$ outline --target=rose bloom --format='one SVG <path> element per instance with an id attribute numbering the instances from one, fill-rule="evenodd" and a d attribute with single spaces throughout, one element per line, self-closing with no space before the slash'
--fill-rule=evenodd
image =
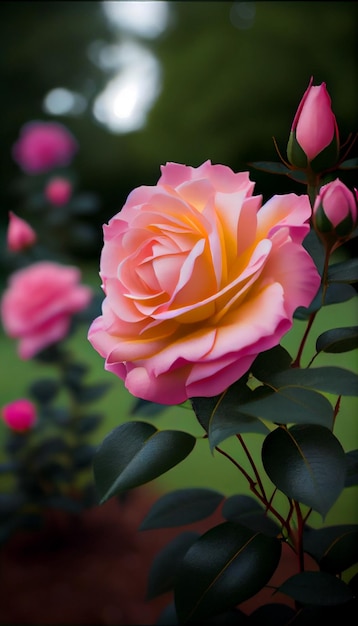
<path id="1" fill-rule="evenodd" d="M 41 261 L 13 273 L 10 277 L 8 286 L 3 295 L 0 305 L 0 311 L 4 330 L 11 337 L 19 340 L 18 352 L 21 359 L 29 359 L 48 346 L 63 339 L 67 334 L 70 326 L 71 316 L 87 307 L 92 297 L 92 292 L 90 288 L 80 284 L 81 275 L 78 268 L 45 261 Z"/>
<path id="2" fill-rule="evenodd" d="M 337 178 L 321 187 L 315 201 L 313 209 L 313 216 L 315 221 L 322 210 L 329 223 L 326 226 L 326 230 L 333 230 L 340 226 L 348 228 L 348 232 L 351 232 L 357 224 L 357 190 L 354 188 L 354 193 L 342 182 Z"/>
<path id="3" fill-rule="evenodd" d="M 30 401 L 26 399 L 18 399 L 4 406 L 1 411 L 2 418 L 7 426 L 12 430 L 19 432 L 25 432 L 31 429 L 35 424 L 37 420 L 37 414 L 35 405 Z"/>
<path id="4" fill-rule="evenodd" d="M 60 177 L 55 177 L 48 182 L 45 188 L 45 197 L 51 204 L 55 206 L 59 206 L 66 205 L 69 201 L 71 197 L 72 193 L 72 185 L 70 181 L 64 178 Z"/>
<path id="5" fill-rule="evenodd" d="M 12 155 L 14 159 L 25 173 L 33 175 L 43 173 L 57 167 L 67 166 L 71 161 L 78 149 L 78 144 L 66 127 L 61 124 L 54 122 L 46 122 L 35 121 L 25 124 L 21 129 L 19 138 L 12 148 Z"/>
<path id="6" fill-rule="evenodd" d="M 254 186 L 247 172 L 235 173 L 228 167 L 207 161 L 197 168 L 171 163 L 162 166 L 160 178 L 156 186 L 141 186 L 130 193 L 122 210 L 104 226 L 104 244 L 101 255 L 100 272 L 105 297 L 101 315 L 93 321 L 88 334 L 89 341 L 105 360 L 105 368 L 123 379 L 127 388 L 134 396 L 163 404 L 179 404 L 191 397 L 217 395 L 248 371 L 257 354 L 278 344 L 281 338 L 292 326 L 293 313 L 298 306 L 308 306 L 319 288 L 320 278 L 312 260 L 301 244 L 309 229 L 308 222 L 311 212 L 308 196 L 291 194 L 274 197 L 261 207 L 262 197 L 252 195 Z"/>
<path id="7" fill-rule="evenodd" d="M 33 245 L 36 241 L 37 237 L 35 232 L 31 226 L 24 220 L 11 211 L 9 213 L 9 223 L 7 233 L 7 245 L 9 249 L 14 252 L 18 252 Z"/>

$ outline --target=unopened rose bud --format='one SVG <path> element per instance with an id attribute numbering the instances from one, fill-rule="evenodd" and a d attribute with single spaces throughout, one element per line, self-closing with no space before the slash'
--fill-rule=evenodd
<path id="1" fill-rule="evenodd" d="M 312 77 L 300 103 L 294 118 L 287 147 L 287 156 L 290 163 L 300 169 L 307 169 L 308 162 L 314 171 L 322 171 L 332 166 L 337 162 L 339 153 L 339 134 L 336 119 L 331 108 L 331 99 L 324 83 L 318 86 L 312 86 Z"/>
<path id="2" fill-rule="evenodd" d="M 328 238 L 330 241 L 348 238 L 357 225 L 357 191 L 355 188 L 354 193 L 343 183 L 337 177 L 337 179 L 322 186 L 315 201 L 313 209 L 313 220 L 316 231 L 323 239 Z"/>
<path id="3" fill-rule="evenodd" d="M 64 178 L 58 177 L 50 180 L 45 189 L 45 196 L 48 201 L 53 205 L 57 206 L 61 206 L 66 205 L 69 201 L 71 197 L 72 193 L 72 186 L 69 180 Z"/>
<path id="4" fill-rule="evenodd" d="M 14 252 L 19 252 L 33 245 L 36 241 L 37 237 L 35 232 L 31 226 L 27 222 L 10 211 L 9 214 L 9 223 L 7 233 L 7 245 L 10 250 Z"/>
<path id="5" fill-rule="evenodd" d="M 4 406 L 1 411 L 2 418 L 7 426 L 12 430 L 18 432 L 25 432 L 33 428 L 37 420 L 37 414 L 35 405 L 30 401 L 26 399 L 18 399 Z"/>

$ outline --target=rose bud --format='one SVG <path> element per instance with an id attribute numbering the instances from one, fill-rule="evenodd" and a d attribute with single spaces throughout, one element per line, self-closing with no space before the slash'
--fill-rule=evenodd
<path id="1" fill-rule="evenodd" d="M 7 233 L 7 245 L 10 250 L 14 252 L 18 252 L 33 245 L 36 241 L 37 237 L 35 232 L 29 224 L 11 211 L 9 213 L 9 223 Z"/>
<path id="2" fill-rule="evenodd" d="M 313 171 L 320 171 L 332 166 L 337 162 L 339 151 L 339 134 L 335 116 L 331 108 L 331 99 L 324 83 L 318 86 L 312 86 L 312 77 L 300 103 L 294 118 L 287 147 L 287 155 L 290 163 L 300 169 L 306 169 L 309 162 Z M 318 157 L 317 161 L 313 161 Z"/>
<path id="3" fill-rule="evenodd" d="M 27 123 L 21 128 L 19 137 L 12 148 L 12 156 L 19 166 L 26 174 L 33 175 L 44 173 L 58 167 L 68 166 L 71 162 L 78 149 L 78 145 L 76 140 L 66 127 L 59 123 L 51 122 L 32 121 Z"/>
<path id="4" fill-rule="evenodd" d="M 337 179 L 322 186 L 315 201 L 313 209 L 313 220 L 316 231 L 324 238 L 328 236 L 330 240 L 334 237 L 334 240 L 348 237 L 357 225 L 357 190 L 352 191 L 337 178 Z"/>
<path id="5" fill-rule="evenodd" d="M 66 205 L 69 201 L 71 197 L 72 193 L 72 186 L 70 181 L 61 177 L 57 177 L 50 180 L 45 188 L 45 196 L 48 201 L 53 205 L 57 206 L 61 206 Z"/>
<path id="6" fill-rule="evenodd" d="M 1 411 L 1 415 L 5 423 L 11 430 L 19 432 L 25 432 L 31 429 L 35 425 L 37 418 L 36 408 L 32 402 L 26 399 L 18 399 L 4 406 Z"/>

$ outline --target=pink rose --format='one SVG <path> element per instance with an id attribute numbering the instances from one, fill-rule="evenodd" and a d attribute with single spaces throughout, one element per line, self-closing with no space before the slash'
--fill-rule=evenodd
<path id="1" fill-rule="evenodd" d="M 33 245 L 37 240 L 36 234 L 32 227 L 25 221 L 12 212 L 10 210 L 9 215 L 9 224 L 7 232 L 7 245 L 10 250 L 14 252 L 18 252 Z"/>
<path id="2" fill-rule="evenodd" d="M 36 408 L 33 403 L 26 399 L 18 399 L 4 406 L 1 411 L 2 418 L 7 426 L 12 430 L 19 432 L 25 432 L 31 429 L 35 424 L 37 420 L 37 415 Z"/>
<path id="3" fill-rule="evenodd" d="M 105 368 L 123 379 L 127 388 L 134 396 L 164 404 L 177 404 L 196 396 L 213 396 L 221 392 L 248 371 L 257 354 L 278 344 L 281 338 L 292 326 L 293 313 L 298 306 L 308 306 L 319 288 L 320 278 L 312 260 L 301 244 L 309 230 L 310 204 L 307 196 L 291 194 L 274 197 L 261 208 L 262 197 L 252 195 L 254 185 L 247 172 L 235 173 L 228 167 L 207 161 L 197 168 L 168 162 L 161 170 L 162 174 L 156 186 L 142 186 L 131 192 L 122 210 L 104 226 L 104 244 L 101 256 L 100 274 L 105 297 L 101 315 L 93 321 L 88 334 L 89 341 L 105 360 Z"/>
<path id="4" fill-rule="evenodd" d="M 61 124 L 54 122 L 46 122 L 34 121 L 26 124 L 22 127 L 19 138 L 12 148 L 12 155 L 14 159 L 25 173 L 30 174 L 38 174 L 46 172 L 57 167 L 67 166 L 71 161 L 78 148 L 77 142 L 67 128 Z"/>
<path id="5" fill-rule="evenodd" d="M 90 288 L 80 284 L 80 271 L 75 267 L 68 267 L 52 262 L 41 261 L 15 272 L 10 276 L 9 285 L 3 295 L 0 305 L 0 309 L 4 330 L 11 337 L 19 340 L 19 346 L 18 350 L 20 358 L 29 359 L 48 346 L 62 339 L 67 335 L 70 325 L 72 315 L 86 308 L 92 298 L 92 292 Z"/>
<path id="6" fill-rule="evenodd" d="M 72 193 L 72 186 L 70 181 L 64 178 L 60 177 L 56 177 L 49 181 L 45 188 L 45 196 L 48 201 L 53 205 L 58 206 L 66 205 L 69 201 L 71 197 Z"/>
<path id="7" fill-rule="evenodd" d="M 312 86 L 313 79 L 311 78 L 309 85 L 301 100 L 293 121 L 287 152 L 289 160 L 292 164 L 298 167 L 304 167 L 308 161 L 310 162 L 326 148 L 332 144 L 333 148 L 334 158 L 337 158 L 339 145 L 339 134 L 336 119 L 331 108 L 331 99 L 324 83 L 318 86 Z M 302 162 L 302 157 L 297 150 L 297 144 L 304 154 L 306 163 Z"/>

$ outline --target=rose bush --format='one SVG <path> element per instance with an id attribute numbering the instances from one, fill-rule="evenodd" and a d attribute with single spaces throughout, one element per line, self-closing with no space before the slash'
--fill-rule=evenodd
<path id="1" fill-rule="evenodd" d="M 13 273 L 9 279 L 9 285 L 4 291 L 0 305 L 0 311 L 3 325 L 6 333 L 11 337 L 19 340 L 18 352 L 21 359 L 29 359 L 48 346 L 64 338 L 67 334 L 70 326 L 71 316 L 87 307 L 92 297 L 92 291 L 88 286 L 80 284 L 81 273 L 77 267 L 68 266 L 46 261 L 40 261 Z"/>
<path id="2" fill-rule="evenodd" d="M 105 295 L 101 315 L 93 321 L 88 334 L 89 341 L 105 360 L 105 368 L 123 379 L 127 388 L 134 396 L 163 404 L 178 404 L 191 397 L 217 395 L 248 371 L 258 353 L 276 345 L 291 327 L 295 308 L 310 304 L 320 285 L 320 277 L 311 258 L 301 244 L 308 231 L 311 209 L 307 195 L 276 195 L 261 207 L 263 197 L 253 194 L 254 185 L 247 172 L 235 173 L 228 167 L 207 161 L 197 168 L 171 163 L 162 166 L 160 178 L 156 186 L 141 186 L 130 194 L 122 210 L 104 226 L 104 244 L 101 256 L 100 274 Z"/>

